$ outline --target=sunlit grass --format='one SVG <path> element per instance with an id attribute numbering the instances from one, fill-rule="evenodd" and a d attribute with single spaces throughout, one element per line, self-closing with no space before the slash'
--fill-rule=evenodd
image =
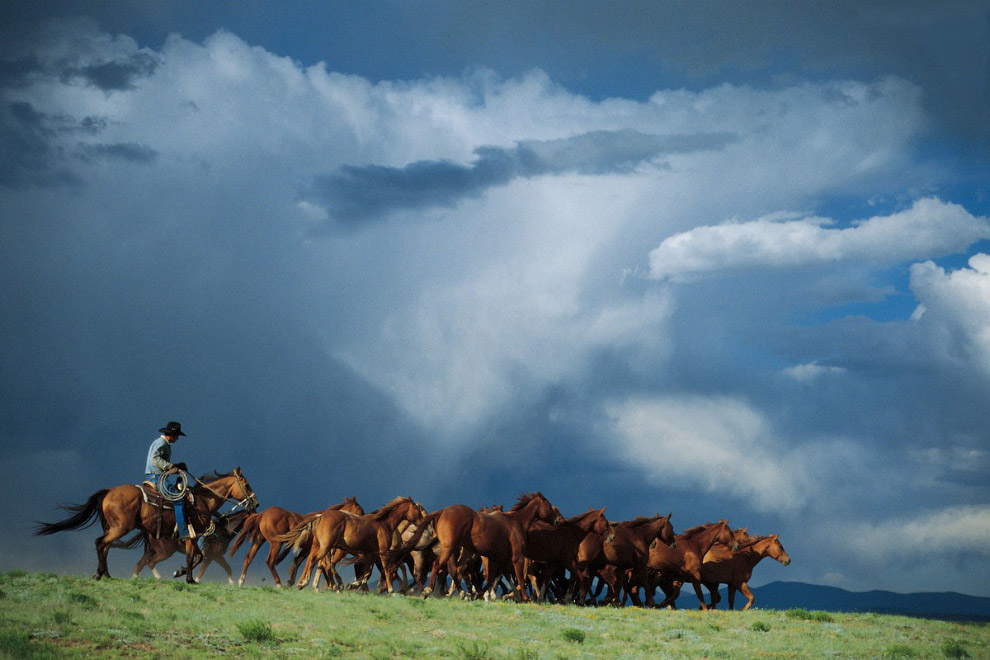
<path id="1" fill-rule="evenodd" d="M 318 593 L 266 587 L 233 588 L 225 585 L 122 579 L 96 582 L 88 578 L 17 572 L 0 575 L 0 658 L 88 657 L 234 658 L 421 658 L 553 660 L 557 658 L 812 658 L 990 658 L 990 627 L 985 624 L 965 624 L 872 614 L 755 610 L 747 612 L 660 611 L 629 608 L 597 608 L 396 597 L 349 593 Z"/>

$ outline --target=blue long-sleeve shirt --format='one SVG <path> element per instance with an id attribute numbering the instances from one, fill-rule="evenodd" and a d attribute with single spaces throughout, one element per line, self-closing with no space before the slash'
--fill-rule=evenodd
<path id="1" fill-rule="evenodd" d="M 174 467 L 170 461 L 171 455 L 171 443 L 168 442 L 165 437 L 160 436 L 150 446 L 146 463 L 145 474 L 160 474 Z"/>

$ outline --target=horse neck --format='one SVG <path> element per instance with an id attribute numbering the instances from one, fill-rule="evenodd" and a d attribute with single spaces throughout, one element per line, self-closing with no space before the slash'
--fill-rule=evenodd
<path id="1" fill-rule="evenodd" d="M 233 477 L 225 477 L 215 481 L 198 486 L 194 490 L 198 500 L 206 502 L 206 510 L 212 513 L 219 509 L 229 496 L 232 489 Z"/>
<path id="2" fill-rule="evenodd" d="M 650 539 L 658 537 L 668 521 L 668 517 L 660 517 L 646 526 L 650 532 Z"/>
<path id="3" fill-rule="evenodd" d="M 694 547 L 702 557 L 708 551 L 715 542 L 724 523 L 717 523 L 682 540 Z"/>
<path id="4" fill-rule="evenodd" d="M 406 502 L 402 502 L 392 507 L 384 516 L 377 518 L 391 530 L 395 530 L 404 519 L 405 521 L 407 514 L 407 506 L 409 506 Z"/>
<path id="5" fill-rule="evenodd" d="M 521 508 L 509 511 L 504 514 L 521 523 L 525 529 L 536 519 L 541 502 L 538 498 L 534 498 L 529 501 Z"/>
<path id="6" fill-rule="evenodd" d="M 561 524 L 575 527 L 585 532 L 589 532 L 592 531 L 599 517 L 599 512 L 594 510 L 590 511 L 565 521 Z"/>

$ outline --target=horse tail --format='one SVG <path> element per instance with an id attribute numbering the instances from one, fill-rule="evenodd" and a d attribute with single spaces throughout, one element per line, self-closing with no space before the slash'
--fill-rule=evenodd
<path id="1" fill-rule="evenodd" d="M 313 520 L 304 520 L 284 534 L 276 536 L 274 540 L 288 544 L 288 545 L 294 553 L 298 553 L 302 547 L 308 543 L 312 534 L 312 528 Z"/>
<path id="2" fill-rule="evenodd" d="M 325 511 L 320 511 L 307 514 L 292 528 L 284 534 L 276 536 L 274 540 L 288 544 L 288 546 L 293 554 L 297 555 L 311 544 L 315 525 Z M 284 558 L 283 554 L 278 556 Z"/>
<path id="3" fill-rule="evenodd" d="M 228 553 L 232 558 L 237 551 L 248 537 L 252 535 L 257 531 L 260 520 L 261 513 L 250 513 L 244 520 L 240 531 L 232 543 Z"/>
<path id="4" fill-rule="evenodd" d="M 415 549 L 426 529 L 435 523 L 443 511 L 442 509 L 428 515 L 417 523 L 417 528 L 410 539 L 398 548 L 390 551 L 390 560 L 397 561 Z"/>
<path id="5" fill-rule="evenodd" d="M 280 550 L 274 562 L 276 565 L 282 562 L 292 551 L 292 546 L 286 543 Z"/>
<path id="6" fill-rule="evenodd" d="M 136 547 L 140 541 L 144 541 L 147 545 L 147 540 L 144 534 L 138 531 L 129 539 L 123 539 L 113 542 L 110 547 L 118 549 L 132 549 Z"/>
<path id="7" fill-rule="evenodd" d="M 102 489 L 90 496 L 86 503 L 79 505 L 63 505 L 58 507 L 75 513 L 72 516 L 62 521 L 53 523 L 37 523 L 35 531 L 36 536 L 53 534 L 60 531 L 82 529 L 90 526 L 99 519 L 101 524 L 105 524 L 102 508 L 102 501 L 110 489 Z"/>

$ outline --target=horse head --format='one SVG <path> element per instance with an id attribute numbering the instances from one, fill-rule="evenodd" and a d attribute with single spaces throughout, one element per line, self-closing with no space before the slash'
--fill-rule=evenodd
<path id="1" fill-rule="evenodd" d="M 541 493 L 540 498 L 542 499 L 541 506 L 545 503 L 546 507 L 550 510 L 546 512 L 547 516 L 543 519 L 555 525 L 563 523 L 565 519 L 558 508 L 550 503 Z M 541 508 L 541 517 L 544 512 Z"/>
<path id="2" fill-rule="evenodd" d="M 595 518 L 591 531 L 600 536 L 606 541 L 610 543 L 614 541 L 615 533 L 612 524 L 604 515 L 605 507 L 595 512 L 597 515 Z"/>
<path id="3" fill-rule="evenodd" d="M 414 501 L 412 497 L 405 497 L 402 504 L 403 510 L 403 517 L 402 519 L 410 523 L 418 523 L 426 516 L 426 512 L 423 506 L 419 503 Z"/>
<path id="4" fill-rule="evenodd" d="M 259 505 L 258 499 L 244 475 L 240 467 L 235 467 L 231 474 L 234 480 L 229 492 L 229 498 L 237 500 L 237 505 L 253 512 Z"/>
<path id="5" fill-rule="evenodd" d="M 533 518 L 556 525 L 560 524 L 564 519 L 559 510 L 553 505 L 549 501 L 541 492 L 536 492 L 521 496 L 517 502 L 510 511 L 510 513 L 517 512 L 528 508 L 533 514 Z"/>
<path id="6" fill-rule="evenodd" d="M 663 521 L 657 534 L 656 539 L 658 539 L 669 547 L 674 548 L 677 543 L 673 528 L 670 522 L 672 511 L 665 517 L 660 517 Z"/>
<path id="7" fill-rule="evenodd" d="M 766 554 L 779 562 L 784 566 L 788 566 L 790 562 L 790 558 L 779 541 L 779 535 L 775 534 L 770 537 L 771 541 Z"/>
<path id="8" fill-rule="evenodd" d="M 753 543 L 756 539 L 747 534 L 748 527 L 730 531 L 732 540 L 731 544 L 727 544 L 730 549 L 734 551 L 738 550 L 742 546 Z"/>
<path id="9" fill-rule="evenodd" d="M 346 498 L 339 506 L 338 504 L 339 510 L 357 515 L 364 515 L 365 512 L 363 508 L 357 501 L 355 497 L 351 496 Z"/>
<path id="10" fill-rule="evenodd" d="M 591 531 L 603 537 L 608 535 L 611 531 L 611 527 L 609 521 L 604 517 L 605 507 L 602 508 L 602 509 L 595 511 L 594 521 L 592 526 Z"/>
<path id="11" fill-rule="evenodd" d="M 738 544 L 734 541 L 732 531 L 729 526 L 727 518 L 726 520 L 721 520 L 716 525 L 717 533 L 715 538 L 715 542 L 731 547 L 735 544 L 738 548 Z"/>

